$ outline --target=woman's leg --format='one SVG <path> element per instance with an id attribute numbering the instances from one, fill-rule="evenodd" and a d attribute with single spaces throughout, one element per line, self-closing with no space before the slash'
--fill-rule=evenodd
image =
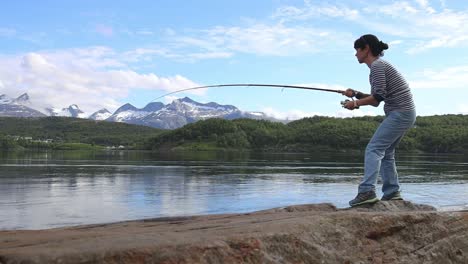
<path id="1" fill-rule="evenodd" d="M 414 124 L 415 116 L 415 111 L 410 111 L 408 112 L 391 112 L 379 126 L 366 148 L 365 161 L 364 176 L 359 188 L 359 193 L 375 191 L 375 185 L 377 181 L 377 177 L 380 171 L 383 162 L 383 173 L 388 180 L 395 183 L 395 178 L 397 178 L 396 169 L 394 161 L 394 150 L 406 131 Z M 383 161 L 387 154 L 387 158 Z M 398 182 L 396 179 L 396 183 L 398 186 Z"/>
<path id="2" fill-rule="evenodd" d="M 394 193 L 400 190 L 398 175 L 395 160 L 395 148 L 397 147 L 404 135 L 404 134 L 388 148 L 382 160 L 381 169 L 382 183 L 383 183 L 382 187 L 382 191 L 385 196 L 389 196 Z M 408 130 L 414 123 L 416 118 L 415 113 L 411 112 L 401 112 L 401 123 L 404 127 L 405 124 L 410 124 Z"/>
<path id="3" fill-rule="evenodd" d="M 386 152 L 382 160 L 381 165 L 382 189 L 383 195 L 389 195 L 396 192 L 400 190 L 399 180 L 398 178 L 398 174 L 395 161 L 395 149 L 401 140 L 403 136 L 396 141 L 390 147 Z"/>

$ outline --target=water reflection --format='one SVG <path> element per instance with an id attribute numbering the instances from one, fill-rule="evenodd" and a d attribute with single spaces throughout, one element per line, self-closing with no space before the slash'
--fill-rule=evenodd
<path id="1" fill-rule="evenodd" d="M 237 212 L 246 212 L 294 204 L 330 202 L 340 207 L 346 207 L 348 200 L 354 196 L 362 173 L 361 156 L 336 153 L 318 154 L 290 154 L 218 153 L 214 152 L 192 153 L 90 152 L 0 153 L 0 229 L 38 229 L 83 224 L 98 223 L 167 216 Z M 468 165 L 461 156 L 403 155 L 397 158 L 405 197 L 415 202 L 430 204 L 442 209 L 468 208 Z"/>

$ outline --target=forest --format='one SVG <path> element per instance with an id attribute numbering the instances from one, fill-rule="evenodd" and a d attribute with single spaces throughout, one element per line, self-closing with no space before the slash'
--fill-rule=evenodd
<path id="1" fill-rule="evenodd" d="M 95 147 L 123 146 L 127 149 L 140 149 L 156 151 L 179 150 L 244 150 L 267 151 L 303 152 L 326 150 L 341 151 L 363 150 L 384 116 L 349 118 L 337 118 L 316 116 L 286 123 L 247 119 L 226 120 L 222 119 L 210 119 L 196 122 L 174 130 L 162 130 L 149 127 L 118 123 L 61 117 L 31 118 L 18 118 L 4 117 L 0 118 L 0 149 L 33 148 L 90 148 Z M 414 127 L 408 131 L 399 146 L 402 150 L 436 153 L 466 153 L 468 148 L 468 116 L 460 115 L 442 115 L 440 116 L 419 116 Z"/>
<path id="2" fill-rule="evenodd" d="M 152 150 L 165 149 L 247 149 L 269 151 L 305 152 L 309 151 L 326 150 L 346 151 L 353 150 L 363 150 L 377 127 L 384 118 L 383 116 L 351 118 L 339 118 L 315 116 L 291 122 L 286 124 L 261 120 L 241 119 L 234 120 L 212 119 L 197 122 L 172 131 L 165 131 L 156 137 L 149 140 L 147 147 Z M 404 150 L 437 153 L 462 153 L 468 150 L 468 116 L 458 115 L 442 115 L 440 116 L 423 116 L 418 117 L 414 128 L 410 129 L 398 147 Z"/>
<path id="3" fill-rule="evenodd" d="M 66 117 L 23 118 L 7 117 L 0 117 L 0 149 L 18 149 L 22 148 L 35 149 L 85 149 L 116 146 L 123 146 L 126 148 L 141 148 L 143 144 L 147 140 L 160 134 L 162 130 L 144 126 L 140 126 L 127 124 Z"/>

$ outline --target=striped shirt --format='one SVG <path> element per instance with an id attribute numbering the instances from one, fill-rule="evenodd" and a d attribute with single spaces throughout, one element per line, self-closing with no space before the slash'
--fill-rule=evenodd
<path id="1" fill-rule="evenodd" d="M 395 67 L 385 60 L 378 58 L 371 65 L 369 79 L 371 87 L 371 94 L 380 102 L 385 101 L 384 110 L 386 114 L 392 111 L 408 111 L 415 110 L 415 107 L 411 91 L 408 84 L 404 78 L 395 68 Z"/>

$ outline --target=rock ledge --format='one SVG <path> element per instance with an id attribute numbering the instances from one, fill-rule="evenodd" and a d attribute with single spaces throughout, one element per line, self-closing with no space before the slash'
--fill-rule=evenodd
<path id="1" fill-rule="evenodd" d="M 44 230 L 8 231 L 0 231 L 0 263 L 218 263 L 468 263 L 468 212 L 437 212 L 433 207 L 415 204 L 405 201 L 392 201 L 348 209 L 338 209 L 330 204 L 297 205 L 249 213 L 148 219 L 99 225 L 91 225 Z"/>

